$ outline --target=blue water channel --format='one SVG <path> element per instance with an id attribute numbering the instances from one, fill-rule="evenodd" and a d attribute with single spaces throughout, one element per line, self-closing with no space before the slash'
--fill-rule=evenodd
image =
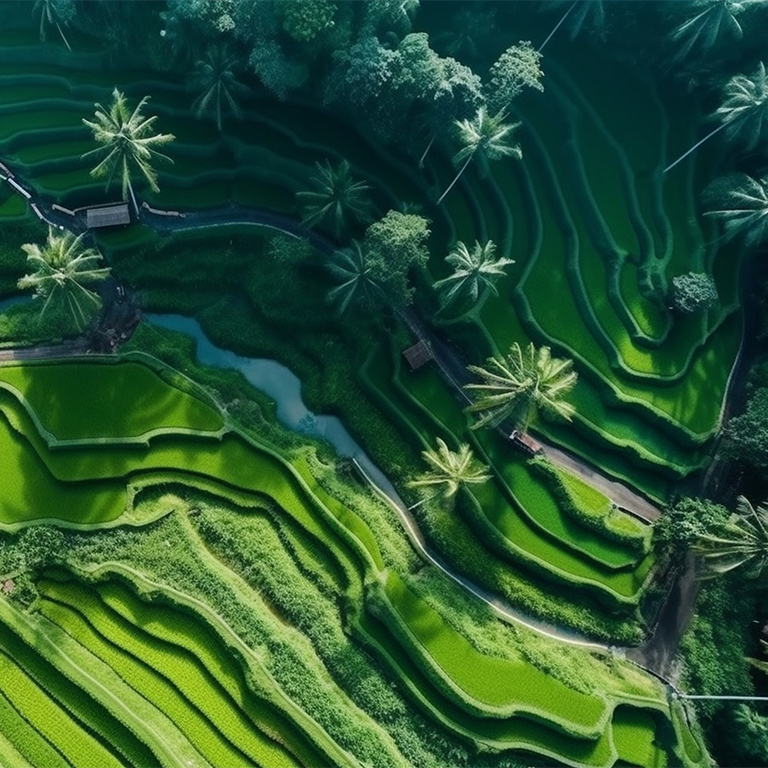
<path id="1" fill-rule="evenodd" d="M 156 325 L 191 336 L 197 341 L 197 358 L 202 364 L 239 370 L 251 384 L 274 400 L 277 406 L 277 419 L 285 426 L 291 430 L 310 437 L 319 438 L 331 444 L 340 456 L 361 458 L 365 453 L 336 416 L 316 415 L 307 408 L 301 396 L 301 381 L 290 369 L 271 359 L 244 357 L 218 347 L 211 342 L 195 319 L 177 314 L 146 314 L 144 319 Z"/>

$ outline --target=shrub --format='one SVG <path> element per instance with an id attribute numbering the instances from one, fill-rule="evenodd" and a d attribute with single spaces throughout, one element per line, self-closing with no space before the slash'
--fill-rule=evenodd
<path id="1" fill-rule="evenodd" d="M 706 310 L 718 303 L 719 297 L 714 280 L 708 274 L 690 272 L 673 278 L 670 298 L 675 309 L 682 313 L 687 314 Z"/>

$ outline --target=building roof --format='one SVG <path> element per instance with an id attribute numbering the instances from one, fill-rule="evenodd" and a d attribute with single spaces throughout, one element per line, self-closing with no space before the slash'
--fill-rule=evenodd
<path id="1" fill-rule="evenodd" d="M 96 228 L 127 224 L 131 221 L 128 203 L 119 203 L 100 206 L 89 207 L 86 212 L 86 224 L 88 228 Z"/>
<path id="2" fill-rule="evenodd" d="M 536 454 L 543 451 L 543 446 L 528 434 L 517 430 L 513 430 L 509 437 L 516 445 L 526 452 L 532 454 Z"/>
<path id="3" fill-rule="evenodd" d="M 412 370 L 416 370 L 421 367 L 434 357 L 431 346 L 427 340 L 422 339 L 415 344 L 404 351 L 403 354 Z"/>

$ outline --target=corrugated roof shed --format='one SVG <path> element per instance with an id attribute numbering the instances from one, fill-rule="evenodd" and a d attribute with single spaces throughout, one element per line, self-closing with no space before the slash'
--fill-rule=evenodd
<path id="1" fill-rule="evenodd" d="M 121 203 L 117 204 L 94 207 L 87 209 L 86 214 L 86 223 L 88 228 L 98 228 L 118 225 L 122 225 L 130 223 L 130 213 L 128 203 Z"/>

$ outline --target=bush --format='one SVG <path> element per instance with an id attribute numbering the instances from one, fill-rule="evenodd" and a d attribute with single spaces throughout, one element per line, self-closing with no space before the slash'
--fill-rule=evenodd
<path id="1" fill-rule="evenodd" d="M 690 272 L 685 274 L 674 277 L 672 281 L 671 301 L 675 309 L 686 314 L 703 311 L 718 304 L 719 297 L 714 280 L 708 274 Z"/>

